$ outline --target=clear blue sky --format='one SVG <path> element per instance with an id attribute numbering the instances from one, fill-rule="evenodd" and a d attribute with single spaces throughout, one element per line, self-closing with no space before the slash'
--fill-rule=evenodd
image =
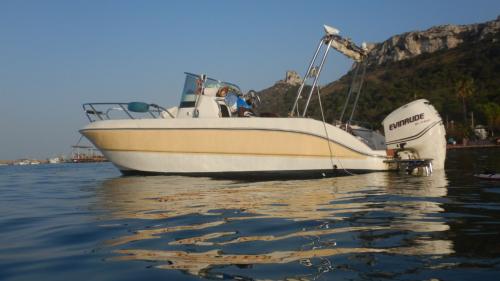
<path id="1" fill-rule="evenodd" d="M 286 70 L 296 70 L 302 75 L 322 33 L 322 24 L 332 24 L 356 42 L 380 42 L 395 34 L 424 29 L 440 24 L 468 24 L 495 19 L 500 13 L 500 1 L 301 1 L 58 1 L 35 1 L 0 0 L 0 159 L 13 159 L 26 157 L 44 158 L 68 152 L 79 137 L 78 130 L 87 122 L 80 105 L 85 102 L 125 101 L 140 100 L 166 105 L 177 105 L 183 82 L 183 72 L 205 73 L 212 77 L 237 83 L 245 90 L 266 88 L 283 77 Z M 347 71 L 351 63 L 339 55 L 333 55 L 329 62 L 322 78 L 322 83 L 334 80 Z"/>

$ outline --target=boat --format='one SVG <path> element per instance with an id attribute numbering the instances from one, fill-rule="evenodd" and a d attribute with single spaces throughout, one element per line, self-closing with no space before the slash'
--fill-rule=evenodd
<path id="1" fill-rule="evenodd" d="M 474 174 L 473 176 L 480 179 L 487 180 L 500 180 L 500 174 L 492 171 L 485 171 L 483 172 L 478 174 Z"/>
<path id="2" fill-rule="evenodd" d="M 107 160 L 104 156 L 99 154 L 100 153 L 96 153 L 96 149 L 92 146 L 84 145 L 81 145 L 77 144 L 70 147 L 72 147 L 71 157 L 69 161 L 69 162 L 76 163 L 86 163 L 103 162 L 107 162 Z M 83 150 L 84 152 L 81 151 Z"/>
<path id="3" fill-rule="evenodd" d="M 22 159 L 20 160 L 16 160 L 13 164 L 13 165 L 18 166 L 24 166 L 29 165 L 31 164 L 31 160 L 27 159 Z"/>
<path id="4" fill-rule="evenodd" d="M 155 104 L 140 102 L 116 103 L 87 103 L 82 105 L 89 122 L 80 131 L 95 147 L 125 175 L 142 174 L 167 174 L 232 178 L 312 178 L 364 172 L 384 171 L 402 169 L 410 173 L 431 173 L 433 169 L 443 169 L 446 150 L 445 130 L 440 116 L 428 100 L 417 100 L 394 111 L 383 122 L 385 135 L 354 125 L 350 119 L 335 125 L 308 117 L 308 109 L 312 96 L 317 92 L 321 107 L 318 79 L 330 49 L 334 49 L 354 60 L 364 74 L 367 51 L 365 46 L 359 47 L 351 41 L 340 36 L 338 30 L 325 27 L 325 34 L 321 39 L 298 92 L 292 109 L 287 117 L 278 117 L 272 113 L 256 114 L 252 107 L 258 104 L 259 97 L 254 91 L 244 94 L 236 84 L 210 78 L 203 74 L 186 73 L 185 83 L 178 106 L 167 108 Z M 354 104 L 354 110 L 361 87 L 360 86 Z M 318 60 L 320 52 L 323 58 Z"/>
<path id="5" fill-rule="evenodd" d="M 48 161 L 49 164 L 58 164 L 63 162 L 63 157 L 51 157 L 53 158 L 49 158 Z"/>

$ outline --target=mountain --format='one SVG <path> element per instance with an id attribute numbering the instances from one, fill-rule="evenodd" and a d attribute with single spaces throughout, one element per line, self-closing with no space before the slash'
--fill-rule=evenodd
<path id="1" fill-rule="evenodd" d="M 434 105 L 448 126 L 448 134 L 460 138 L 471 134 L 469 128 L 473 116 L 475 124 L 487 125 L 492 130 L 500 130 L 500 17 L 495 20 L 479 24 L 456 26 L 450 25 L 433 27 L 425 31 L 414 31 L 394 36 L 383 42 L 371 45 L 363 90 L 354 116 L 355 120 L 367 121 L 366 125 L 375 129 L 380 129 L 383 118 L 394 109 L 415 99 L 426 98 Z M 327 121 L 331 122 L 339 118 L 353 75 L 352 70 L 338 80 L 321 87 L 322 102 Z M 298 88 L 297 83 L 278 82 L 273 86 L 260 92 L 263 101 L 261 111 L 274 111 L 284 117 L 292 105 Z M 317 97 L 314 95 L 308 114 L 314 118 L 321 119 Z"/>
<path id="2" fill-rule="evenodd" d="M 388 62 L 394 62 L 412 58 L 425 53 L 433 53 L 440 50 L 454 48 L 465 42 L 477 42 L 483 40 L 500 31 L 500 16 L 495 20 L 483 23 L 467 25 L 442 25 L 433 27 L 424 31 L 414 31 L 396 35 L 381 43 L 367 45 L 370 51 L 368 58 L 369 64 L 374 64 L 381 65 Z"/>

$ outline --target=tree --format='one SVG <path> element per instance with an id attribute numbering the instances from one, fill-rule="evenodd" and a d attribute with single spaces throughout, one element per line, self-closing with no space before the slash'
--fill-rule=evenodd
<path id="1" fill-rule="evenodd" d="M 467 113 L 466 100 L 473 95 L 475 91 L 474 80 L 469 76 L 467 76 L 458 81 L 456 85 L 456 90 L 457 96 L 460 100 L 461 98 L 463 108 L 464 124 L 467 124 Z"/>
<path id="2" fill-rule="evenodd" d="M 481 106 L 484 115 L 485 115 L 488 127 L 489 127 L 492 133 L 494 133 L 494 130 L 498 130 L 500 127 L 500 106 L 496 103 L 489 102 Z"/>

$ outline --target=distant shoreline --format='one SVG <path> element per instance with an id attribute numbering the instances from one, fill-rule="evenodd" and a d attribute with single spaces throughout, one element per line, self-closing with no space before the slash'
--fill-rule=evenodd
<path id="1" fill-rule="evenodd" d="M 471 149 L 495 148 L 500 148 L 500 145 L 494 144 L 473 145 L 460 145 L 456 144 L 458 145 L 447 145 L 447 150 Z M 0 165 L 11 165 L 20 160 L 0 160 Z M 37 161 L 41 162 L 38 164 L 48 164 L 48 160 L 42 160 L 32 159 L 33 161 Z M 63 161 L 65 162 L 60 162 L 63 163 L 74 163 L 71 161 Z"/>
<path id="2" fill-rule="evenodd" d="M 55 158 L 43 159 L 27 158 L 12 160 L 0 160 L 0 166 L 11 165 L 18 165 L 22 166 L 27 165 L 52 164 L 71 163 L 87 163 L 104 162 L 108 162 L 108 160 L 102 156 L 98 155 L 88 156 L 84 154 L 76 154 L 71 158 L 65 158 L 59 157 Z"/>
<path id="3" fill-rule="evenodd" d="M 500 145 L 492 144 L 488 144 L 486 145 L 447 145 L 447 150 L 464 149 L 472 149 L 477 148 L 475 149 L 484 148 L 500 148 Z"/>
<path id="4" fill-rule="evenodd" d="M 459 144 L 451 145 L 453 144 L 450 144 L 446 145 L 446 150 L 464 149 L 485 148 L 500 148 L 500 144 L 477 144 L 463 145 Z M 21 160 L 0 160 L 0 165 L 12 165 Z M 38 164 L 47 164 L 50 162 L 47 160 L 29 159 L 32 161 L 36 161 L 41 162 Z M 64 161 L 60 163 L 73 163 L 73 161 Z M 102 161 L 97 161 L 100 162 Z"/>
<path id="5" fill-rule="evenodd" d="M 48 160 L 30 159 L 19 159 L 17 160 L 0 160 L 0 165 L 14 165 L 17 163 L 24 161 L 29 161 L 29 163 L 23 165 L 35 165 L 44 164 L 48 164 L 49 162 Z"/>

